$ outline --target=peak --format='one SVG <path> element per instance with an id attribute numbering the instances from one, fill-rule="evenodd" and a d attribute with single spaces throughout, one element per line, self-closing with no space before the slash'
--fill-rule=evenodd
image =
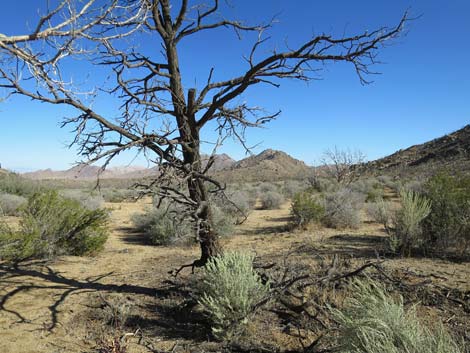
<path id="1" fill-rule="evenodd" d="M 281 151 L 271 149 L 267 149 L 263 151 L 257 156 L 273 156 L 286 155 L 286 153 Z"/>

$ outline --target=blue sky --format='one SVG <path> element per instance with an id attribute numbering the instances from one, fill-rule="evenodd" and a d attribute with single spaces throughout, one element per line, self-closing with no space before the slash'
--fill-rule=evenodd
<path id="1" fill-rule="evenodd" d="M 362 1 L 333 0 L 327 1 L 305 0 L 290 1 L 270 0 L 244 1 L 232 1 L 235 7 L 224 11 L 226 15 L 242 19 L 249 23 L 265 22 L 275 15 L 279 21 L 270 33 L 272 39 L 265 48 L 266 52 L 276 44 L 281 47 L 285 41 L 294 45 L 322 32 L 340 35 L 344 33 L 351 34 L 385 25 L 394 26 L 406 9 L 419 18 L 408 24 L 407 35 L 381 51 L 379 59 L 384 63 L 373 68 L 382 74 L 372 77 L 375 83 L 365 86 L 361 85 L 351 66 L 343 64 L 330 64 L 322 74 L 322 80 L 308 83 L 284 80 L 280 88 L 260 87 L 247 92 L 243 98 L 252 104 L 262 106 L 271 112 L 282 109 L 282 115 L 264 129 L 250 130 L 248 140 L 251 145 L 259 144 L 255 152 L 270 148 L 282 150 L 311 164 L 319 160 L 323 151 L 336 145 L 342 148 L 360 149 L 371 159 L 379 158 L 411 145 L 424 142 L 460 128 L 470 122 L 470 41 L 470 2 L 465 0 L 439 1 L 430 0 Z M 66 169 L 78 160 L 75 149 L 66 148 L 73 136 L 69 128 L 61 129 L 59 125 L 62 117 L 73 114 L 72 110 L 31 101 L 19 96 L 0 103 L 0 162 L 4 167 L 16 170 L 28 170 L 44 168 Z M 218 77 L 227 78 L 244 68 L 241 56 L 246 53 L 251 38 L 246 37 L 248 43 L 238 41 L 232 33 L 217 32 L 202 35 L 181 45 L 181 62 L 185 83 L 204 82 L 210 67 L 215 66 Z M 20 2 L 4 2 L 0 16 L 0 33 L 11 34 L 24 31 L 26 23 L 33 24 L 38 0 L 25 0 Z M 246 157 L 243 148 L 229 141 L 220 151 L 239 159 Z M 99 103 L 106 113 L 113 114 L 113 103 L 105 99 Z M 127 154 L 117 160 L 114 164 L 126 164 L 132 160 L 134 154 Z M 203 138 L 210 139 L 215 135 L 209 130 Z M 85 75 L 89 72 L 80 72 L 81 66 L 77 65 L 77 75 Z M 145 164 L 143 158 L 137 158 L 135 164 Z"/>

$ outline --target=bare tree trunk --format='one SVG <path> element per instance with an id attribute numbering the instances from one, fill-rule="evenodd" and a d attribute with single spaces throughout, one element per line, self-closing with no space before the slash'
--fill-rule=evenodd
<path id="1" fill-rule="evenodd" d="M 213 218 L 207 191 L 204 182 L 201 178 L 194 178 L 190 177 L 188 180 L 188 187 L 190 199 L 199 205 L 195 215 L 197 226 L 197 235 L 200 243 L 201 253 L 200 259 L 194 262 L 194 266 L 204 266 L 210 258 L 217 255 L 221 252 L 221 248 L 218 235 L 213 226 Z M 191 165 L 195 172 L 200 173 L 202 166 L 199 150 L 198 135 L 196 138 L 190 145 L 189 149 L 184 148 L 184 160 L 186 164 Z"/>

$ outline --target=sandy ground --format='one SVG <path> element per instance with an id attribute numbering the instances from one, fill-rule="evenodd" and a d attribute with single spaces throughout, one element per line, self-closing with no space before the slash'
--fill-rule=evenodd
<path id="1" fill-rule="evenodd" d="M 102 305 L 101 297 L 107 298 L 117 295 L 132 303 L 149 317 L 140 318 L 140 325 L 147 318 L 150 326 L 157 322 L 161 329 L 153 333 L 153 342 L 158 342 L 158 349 L 170 349 L 175 341 L 184 339 L 185 332 L 165 331 L 165 306 L 153 307 L 156 297 L 164 294 L 171 284 L 170 271 L 197 258 L 199 250 L 195 247 L 157 247 L 147 245 L 140 234 L 133 232 L 129 218 L 133 213 L 142 211 L 145 206 L 145 200 L 137 203 L 107 204 L 112 210 L 110 226 L 112 230 L 104 251 L 95 257 L 62 257 L 51 262 L 37 262 L 12 268 L 0 264 L 0 353 L 69 353 L 94 351 L 106 330 L 101 317 L 93 315 Z M 245 223 L 237 228 L 237 235 L 223 240 L 226 249 L 252 249 L 266 261 L 277 261 L 293 249 L 303 249 L 303 256 L 310 259 L 318 255 L 335 253 L 356 258 L 372 259 L 378 255 L 377 245 L 385 235 L 378 224 L 367 223 L 359 230 L 347 231 L 319 228 L 306 231 L 287 232 L 289 217 L 289 205 L 285 204 L 281 210 L 254 211 Z M 442 260 L 424 259 L 395 259 L 387 261 L 387 266 L 406 269 L 430 278 L 434 281 L 463 290 L 470 290 L 470 263 L 453 263 Z M 151 352 L 142 343 L 129 346 L 128 353 Z M 189 276 L 188 271 L 184 271 L 183 278 Z"/>

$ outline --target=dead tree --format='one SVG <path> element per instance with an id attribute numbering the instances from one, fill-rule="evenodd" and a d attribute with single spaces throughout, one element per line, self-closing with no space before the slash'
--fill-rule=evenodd
<path id="1" fill-rule="evenodd" d="M 63 126 L 73 126 L 75 133 L 73 144 L 79 147 L 82 158 L 89 163 L 102 160 L 104 169 L 112 159 L 124 150 L 137 149 L 146 153 L 149 159 L 159 165 L 159 172 L 153 184 L 157 186 L 159 195 L 184 205 L 195 221 L 202 256 L 193 265 L 202 265 L 221 250 L 213 225 L 207 185 L 215 193 L 224 187 L 208 175 L 213 159 L 206 163 L 201 162 L 201 138 L 209 123 L 216 126 L 220 137 L 213 143 L 217 148 L 229 136 L 235 138 L 246 148 L 244 130 L 250 127 L 258 127 L 275 118 L 279 113 L 267 115 L 261 109 L 239 102 L 239 97 L 253 86 L 260 85 L 279 87 L 282 79 L 312 80 L 318 77 L 327 62 L 349 62 L 362 83 L 366 83 L 379 50 L 401 33 L 407 20 L 406 14 L 393 29 L 385 27 L 372 31 L 338 38 L 325 34 L 310 37 L 301 45 L 273 51 L 267 55 L 260 54 L 260 48 L 268 44 L 266 34 L 272 23 L 250 26 L 239 21 L 224 18 L 218 0 L 204 2 L 193 0 L 110 0 L 106 2 L 95 0 L 61 0 L 53 10 L 46 11 L 30 33 L 0 37 L 0 85 L 12 94 L 22 95 L 36 101 L 73 107 L 78 115 L 64 119 Z M 185 87 L 181 76 L 180 49 L 190 37 L 196 40 L 199 33 L 226 28 L 240 34 L 246 32 L 258 34 L 250 50 L 245 57 L 246 69 L 237 76 L 215 81 L 216 67 L 212 68 L 200 85 Z M 80 80 L 71 70 L 72 65 L 84 66 L 87 62 L 97 73 L 92 81 Z M 115 117 L 99 109 L 99 100 L 103 94 L 112 94 L 116 102 Z M 97 82 L 100 77 L 108 79 Z"/>
<path id="2" fill-rule="evenodd" d="M 322 160 L 323 168 L 327 175 L 332 178 L 338 183 L 341 184 L 348 185 L 358 178 L 358 169 L 366 159 L 364 153 L 358 150 L 353 151 L 349 149 L 342 150 L 335 146 L 334 149 L 329 149 L 325 151 Z"/>

